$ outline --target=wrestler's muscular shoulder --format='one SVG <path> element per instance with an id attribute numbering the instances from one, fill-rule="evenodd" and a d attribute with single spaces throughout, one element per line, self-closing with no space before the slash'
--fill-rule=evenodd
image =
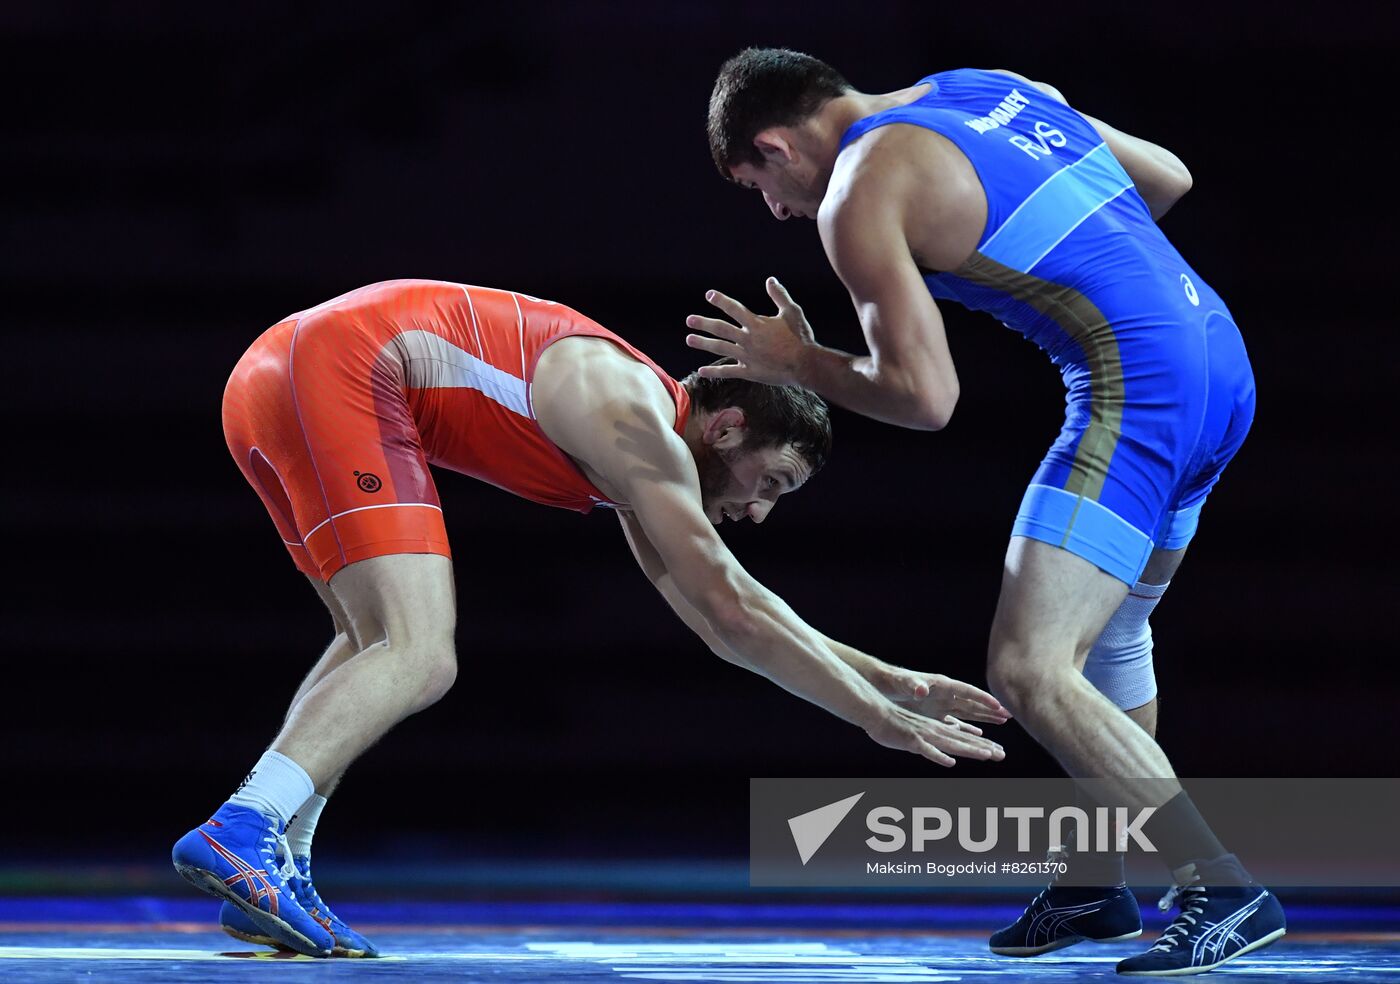
<path id="1" fill-rule="evenodd" d="M 588 459 L 598 457 L 590 452 L 602 441 L 625 441 L 642 431 L 669 430 L 676 413 L 674 401 L 654 372 L 611 341 L 593 336 L 569 336 L 551 344 L 538 359 L 531 387 L 531 401 L 537 422 L 547 437 L 566 452 L 600 490 L 615 502 L 626 503 L 618 484 Z"/>
<path id="2" fill-rule="evenodd" d="M 842 223 L 900 223 L 917 266 L 927 270 L 952 272 L 974 253 L 986 225 L 987 199 L 973 164 L 951 140 L 932 130 L 911 124 L 891 124 L 869 131 L 839 154 L 819 218 L 823 236 L 836 234 Z"/>

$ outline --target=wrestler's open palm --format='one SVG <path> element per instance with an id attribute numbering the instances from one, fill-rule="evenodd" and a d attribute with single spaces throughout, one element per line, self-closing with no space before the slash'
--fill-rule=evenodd
<path id="1" fill-rule="evenodd" d="M 685 340 L 688 346 L 722 357 L 735 358 L 737 365 L 700 367 L 700 375 L 713 378 L 740 378 L 779 385 L 796 385 L 799 381 L 799 369 L 804 350 L 816 344 L 812 330 L 801 309 L 777 280 L 769 277 L 765 286 L 770 297 L 777 306 L 777 315 L 760 315 L 750 311 L 741 303 L 717 291 L 708 292 L 707 300 L 734 321 L 691 315 L 686 320 L 687 327 L 707 334 L 689 334 Z"/>
<path id="2" fill-rule="evenodd" d="M 912 670 L 888 664 L 877 664 L 878 668 L 867 673 L 867 678 L 887 698 L 931 718 L 944 719 L 950 715 L 960 719 L 1003 725 L 1011 718 L 1010 712 L 992 695 L 968 683 L 940 674 Z"/>
<path id="3" fill-rule="evenodd" d="M 866 731 L 870 737 L 884 747 L 913 752 L 937 764 L 950 767 L 955 764 L 955 757 L 997 761 L 1004 759 L 1004 752 L 1000 745 L 968 730 L 961 722 L 951 722 L 927 717 L 911 709 L 890 702 L 880 722 Z"/>

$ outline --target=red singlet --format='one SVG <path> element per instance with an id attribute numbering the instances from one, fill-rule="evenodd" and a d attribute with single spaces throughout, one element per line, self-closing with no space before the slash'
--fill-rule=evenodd
<path id="1" fill-rule="evenodd" d="M 529 395 L 540 353 L 560 338 L 579 334 L 607 339 L 653 370 L 677 403 L 675 430 L 682 434 L 691 406 L 685 389 L 640 351 L 593 321 L 566 306 L 507 291 L 435 281 L 397 280 L 367 286 L 287 318 L 261 335 L 236 366 L 224 393 L 223 422 L 228 445 L 240 469 L 262 499 L 299 569 L 323 582 L 354 561 L 395 553 L 450 553 L 439 501 L 428 467 L 429 463 L 476 477 L 537 503 L 584 512 L 609 501 L 537 426 Z"/>

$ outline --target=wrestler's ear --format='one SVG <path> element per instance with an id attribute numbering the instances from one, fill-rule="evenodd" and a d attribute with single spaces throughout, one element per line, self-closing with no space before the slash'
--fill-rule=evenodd
<path id="1" fill-rule="evenodd" d="M 736 449 L 743 444 L 746 432 L 746 418 L 743 410 L 737 407 L 727 407 L 712 414 L 707 418 L 702 436 L 704 443 L 717 450 L 727 450 Z"/>
<path id="2" fill-rule="evenodd" d="M 757 133 L 754 138 L 754 145 L 763 157 L 766 165 L 771 164 L 781 168 L 792 164 L 796 158 L 796 153 L 792 138 L 791 131 L 783 127 L 771 127 Z"/>

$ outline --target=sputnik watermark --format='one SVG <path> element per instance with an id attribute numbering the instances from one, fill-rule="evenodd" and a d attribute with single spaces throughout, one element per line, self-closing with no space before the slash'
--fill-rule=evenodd
<path id="1" fill-rule="evenodd" d="M 864 843 L 874 851 L 897 852 L 908 846 L 914 853 L 926 850 L 930 842 L 943 840 L 955 833 L 958 845 L 964 850 L 975 853 L 990 852 L 998 846 L 1004 821 L 1014 821 L 1016 830 L 1015 850 L 1020 853 L 1044 849 L 1046 838 L 1033 839 L 1033 821 L 1046 819 L 1046 808 L 1036 806 L 988 807 L 983 809 L 982 836 L 977 838 L 972 807 L 956 807 L 956 814 L 940 807 L 915 807 L 910 812 L 910 830 L 907 835 L 903 825 L 905 812 L 896 807 L 882 806 L 869 810 L 865 822 L 872 835 Z M 1078 807 L 1064 806 L 1050 811 L 1046 825 L 1049 845 L 1063 846 L 1070 842 L 1066 835 L 1071 834 L 1074 849 L 1080 852 L 1109 850 L 1126 851 L 1130 841 L 1146 852 L 1157 853 L 1157 848 L 1142 831 L 1142 826 L 1156 811 L 1156 807 L 1143 807 L 1129 820 L 1129 808 L 1096 807 L 1092 814 Z"/>
<path id="2" fill-rule="evenodd" d="M 1143 851 L 1153 853 L 1158 850 L 1141 829 L 1157 808 L 1141 807 L 1130 820 L 1128 807 L 1096 807 L 1090 812 L 1076 806 L 1063 806 L 1049 811 L 1040 806 L 983 807 L 980 837 L 970 808 L 914 807 L 908 812 L 909 830 L 905 830 L 906 811 L 894 806 L 875 806 L 865 813 L 865 825 L 872 835 L 864 840 L 871 850 L 888 853 L 903 851 L 925 852 L 931 843 L 954 836 L 961 849 L 974 853 L 992 852 L 999 844 L 1004 820 L 1015 824 L 1015 850 L 1020 854 L 1043 848 L 1046 840 L 1033 821 L 1044 820 L 1049 844 L 1059 847 L 1069 844 L 1078 852 L 1101 851 L 1127 851 L 1130 841 Z M 864 795 L 864 791 L 791 818 L 787 822 L 802 864 L 806 865 Z"/>
<path id="3" fill-rule="evenodd" d="M 1400 886 L 1400 839 L 1393 837 L 1392 818 L 1400 813 L 1400 781 L 1393 779 L 1245 779 L 1174 780 L 924 779 L 754 779 L 750 787 L 750 884 L 819 887 L 939 884 L 977 886 L 1040 885 L 1051 874 L 1067 885 L 1094 885 L 1108 864 L 1125 864 L 1130 883 L 1157 884 L 1165 875 L 1162 845 L 1187 839 L 1171 825 L 1186 822 L 1183 809 L 1160 809 L 1183 790 L 1227 850 L 1239 856 L 1256 880 L 1291 886 Z"/>

